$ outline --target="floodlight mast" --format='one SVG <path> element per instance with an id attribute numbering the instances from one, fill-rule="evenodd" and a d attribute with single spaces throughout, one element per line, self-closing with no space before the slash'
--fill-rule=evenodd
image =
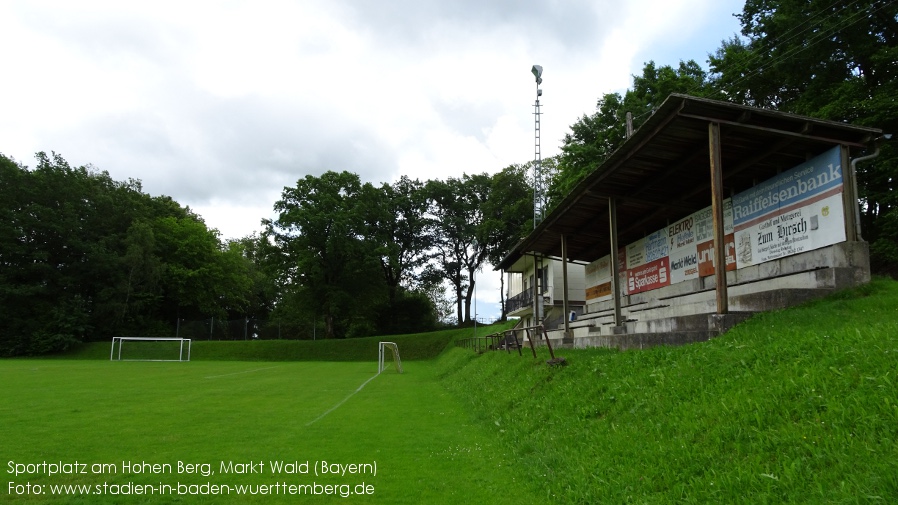
<path id="1" fill-rule="evenodd" d="M 533 225 L 535 230 L 544 217 L 547 189 L 541 165 L 541 141 L 540 122 L 541 112 L 539 99 L 542 93 L 541 88 L 543 67 L 539 65 L 533 65 L 531 71 L 535 78 L 536 84 L 536 100 L 534 105 L 535 131 L 535 153 L 533 165 Z M 543 318 L 543 298 L 541 294 L 545 287 L 541 278 L 541 260 L 539 260 L 540 265 L 537 265 L 537 259 L 534 255 L 534 276 L 535 284 L 533 288 L 533 317 L 535 323 L 540 324 Z"/>
<path id="2" fill-rule="evenodd" d="M 542 77 L 543 67 L 540 65 L 533 65 L 531 71 L 535 78 L 536 84 L 536 100 L 534 105 L 535 109 L 534 113 L 535 121 L 535 153 L 533 166 L 534 202 L 534 210 L 533 219 L 534 229 L 541 222 L 544 216 L 546 192 L 546 182 L 543 176 L 541 165 L 540 124 L 540 120 L 541 112 L 539 99 L 542 93 L 540 86 L 542 82 Z"/>

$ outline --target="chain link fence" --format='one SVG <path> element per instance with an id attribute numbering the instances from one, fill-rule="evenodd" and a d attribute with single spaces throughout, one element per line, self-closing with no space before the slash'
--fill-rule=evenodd
<path id="1" fill-rule="evenodd" d="M 238 340 L 264 340 L 287 339 L 315 340 L 324 336 L 324 329 L 323 322 L 319 318 L 317 325 L 310 321 L 306 323 L 286 323 L 272 320 L 252 318 L 234 319 L 229 320 L 210 317 L 206 319 L 196 320 L 182 320 L 178 321 L 175 328 L 176 336 L 180 338 L 189 338 L 196 341 L 201 340 L 231 341 Z M 495 317 L 477 316 L 476 325 L 488 325 L 500 320 Z M 454 320 L 446 324 L 454 325 Z"/>
<path id="2" fill-rule="evenodd" d="M 287 324 L 266 319 L 247 318 L 230 320 L 214 318 L 199 320 L 179 320 L 176 330 L 177 337 L 197 340 L 246 340 L 305 339 L 314 339 L 324 334 L 322 328 L 316 328 L 311 322 L 306 325 Z"/>

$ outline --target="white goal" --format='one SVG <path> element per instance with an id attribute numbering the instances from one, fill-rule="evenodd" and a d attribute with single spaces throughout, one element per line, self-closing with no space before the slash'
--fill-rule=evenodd
<path id="1" fill-rule="evenodd" d="M 386 349 L 390 349 L 395 366 L 398 373 L 402 374 L 402 367 L 397 344 L 392 342 L 380 342 L 379 345 L 378 374 L 383 372 L 385 368 L 385 357 Z"/>
<path id="2" fill-rule="evenodd" d="M 113 337 L 109 360 L 130 361 L 190 361 L 191 339 L 175 338 L 122 337 Z"/>

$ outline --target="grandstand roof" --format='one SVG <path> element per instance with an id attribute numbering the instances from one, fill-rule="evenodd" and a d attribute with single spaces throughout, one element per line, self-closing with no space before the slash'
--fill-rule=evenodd
<path id="1" fill-rule="evenodd" d="M 671 221 L 707 207 L 711 205 L 711 177 L 709 157 L 709 123 L 720 124 L 723 192 L 727 196 L 743 191 L 838 144 L 862 151 L 881 134 L 881 130 L 672 93 L 655 111 L 650 118 L 617 150 L 586 177 L 503 260 L 497 268 L 509 271 L 523 255 L 534 252 L 545 256 L 561 257 L 561 234 L 567 235 L 567 258 L 573 261 L 590 262 L 608 254 L 610 250 L 608 200 L 613 197 L 617 202 L 618 244 L 624 246 L 664 227 Z"/>

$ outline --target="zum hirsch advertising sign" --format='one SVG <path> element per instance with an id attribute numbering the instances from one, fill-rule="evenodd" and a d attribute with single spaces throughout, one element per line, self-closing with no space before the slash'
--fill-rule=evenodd
<path id="1" fill-rule="evenodd" d="M 738 268 L 760 263 L 838 243 L 846 240 L 842 198 L 843 184 L 840 147 L 834 148 L 798 166 L 733 197 L 733 209 L 737 264 Z"/>

